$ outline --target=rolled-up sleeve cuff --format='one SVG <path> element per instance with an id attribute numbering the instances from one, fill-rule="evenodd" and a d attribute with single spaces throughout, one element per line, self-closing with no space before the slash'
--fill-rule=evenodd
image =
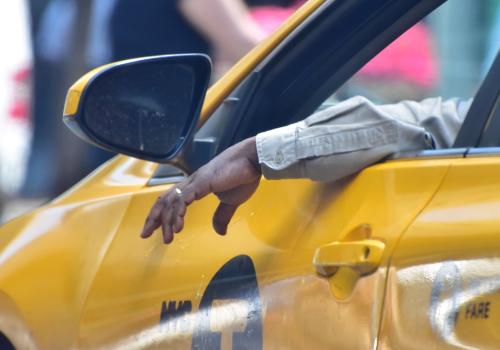
<path id="1" fill-rule="evenodd" d="M 280 170 L 276 170 L 268 167 L 264 165 L 261 165 L 262 174 L 265 178 L 270 180 L 289 179 L 305 178 L 308 177 L 304 175 L 303 162 L 297 162 L 284 169 Z"/>
<path id="2" fill-rule="evenodd" d="M 392 120 L 383 122 L 367 123 L 362 126 L 355 126 L 341 127 L 333 125 L 324 125 L 317 127 L 307 126 L 301 122 L 277 129 L 272 130 L 258 134 L 256 138 L 257 152 L 263 175 L 268 179 L 300 178 L 305 177 L 313 179 L 336 178 L 342 171 L 337 166 L 345 166 L 345 164 L 334 165 L 331 161 L 336 158 L 347 160 L 354 164 L 363 164 L 371 162 L 364 157 L 370 158 L 375 155 L 373 162 L 382 157 L 374 152 L 363 152 L 367 150 L 379 149 L 389 145 L 394 146 L 398 144 L 398 132 L 396 124 Z M 314 162 L 325 165 L 321 171 L 318 167 L 311 167 L 322 174 L 311 174 L 309 170 Z M 327 162 L 314 160 L 323 157 L 329 158 Z"/>
<path id="3" fill-rule="evenodd" d="M 297 134 L 301 128 L 301 121 L 287 126 L 261 133 L 256 136 L 256 142 L 258 157 L 263 173 L 266 178 L 283 178 L 287 176 L 285 173 L 289 173 L 297 165 L 296 144 Z M 277 173 L 281 174 L 278 177 Z"/>

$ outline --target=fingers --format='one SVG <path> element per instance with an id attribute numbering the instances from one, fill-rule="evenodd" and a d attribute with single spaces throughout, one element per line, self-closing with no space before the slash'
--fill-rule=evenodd
<path id="1" fill-rule="evenodd" d="M 228 204 L 221 202 L 218 206 L 214 214 L 213 219 L 213 225 L 214 229 L 217 233 L 221 235 L 225 235 L 227 231 L 227 227 L 236 210 L 238 206 L 234 205 Z"/>
<path id="2" fill-rule="evenodd" d="M 146 219 L 144 227 L 141 233 L 141 238 L 146 238 L 150 237 L 155 230 L 161 225 L 161 217 L 162 211 L 164 207 L 163 197 L 159 197 L 155 203 Z"/>
<path id="3" fill-rule="evenodd" d="M 183 218 L 186 212 L 186 204 L 184 201 L 180 201 L 172 206 L 173 215 L 171 219 L 173 231 L 175 233 L 179 233 L 183 228 L 184 224 L 184 220 Z"/>
<path id="4" fill-rule="evenodd" d="M 184 216 L 187 208 L 193 201 L 201 199 L 210 193 L 216 193 L 223 202 L 217 209 L 213 218 L 213 225 L 216 232 L 222 235 L 226 233 L 228 224 L 239 205 L 247 200 L 255 192 L 260 176 L 249 162 L 246 156 L 237 156 L 239 147 L 227 152 L 223 153 L 191 175 L 186 179 L 170 189 L 160 197 L 151 210 L 146 220 L 141 236 L 146 239 L 151 236 L 155 230 L 162 226 L 163 241 L 167 244 L 172 242 L 174 234 L 180 232 L 184 226 Z M 227 200 L 221 198 L 227 196 Z"/>
<path id="5" fill-rule="evenodd" d="M 167 244 L 171 243 L 173 239 L 172 218 L 173 214 L 173 210 L 172 206 L 167 203 L 167 204 L 162 212 L 161 218 L 162 224 L 162 231 L 163 241 L 166 245 Z"/>
<path id="6" fill-rule="evenodd" d="M 194 190 L 189 187 L 190 183 L 181 183 L 176 186 L 169 189 L 161 196 L 158 199 L 152 208 L 146 220 L 141 236 L 143 238 L 149 238 L 157 228 L 162 227 L 162 234 L 164 243 L 168 244 L 172 242 L 174 232 L 177 233 L 183 229 L 184 223 L 184 219 L 183 218 L 186 212 L 187 205 L 193 202 L 195 195 Z"/>
<path id="7" fill-rule="evenodd" d="M 173 229 L 174 233 L 178 233 L 183 230 L 184 224 L 184 219 L 181 217 L 177 217 L 173 226 Z"/>

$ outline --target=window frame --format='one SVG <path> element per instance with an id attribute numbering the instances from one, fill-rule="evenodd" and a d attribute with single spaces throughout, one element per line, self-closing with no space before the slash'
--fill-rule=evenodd
<path id="1" fill-rule="evenodd" d="M 388 159 L 393 160 L 403 160 L 429 158 L 464 158 L 494 156 L 500 155 L 500 137 L 497 137 L 495 142 L 491 142 L 492 135 L 500 135 L 500 82 L 498 79 L 498 73 L 500 69 L 500 51 L 473 99 L 473 103 L 467 114 L 452 148 L 432 150 L 427 150 L 416 152 L 403 152 L 395 154 Z"/>
<path id="2" fill-rule="evenodd" d="M 213 156 L 236 142 L 260 132 L 301 120 L 313 112 L 331 93 L 339 88 L 365 64 L 408 29 L 448 0 L 327 0 L 322 6 L 294 31 L 243 80 L 239 87 L 243 86 L 250 78 L 254 80 L 249 89 L 242 89 L 240 94 L 234 92 L 227 98 L 233 101 L 238 100 L 237 105 L 231 112 L 231 125 L 223 131 L 223 135 Z M 399 153 L 389 159 L 451 158 L 466 157 L 469 147 Z M 338 46 L 328 44 L 326 50 L 336 52 L 330 55 L 324 50 L 316 57 L 312 57 L 316 50 L 310 49 L 327 36 L 327 31 L 333 27 L 345 25 L 349 21 L 357 21 L 358 26 L 354 28 L 346 28 L 338 40 Z M 355 12 L 370 5 L 377 7 L 377 12 Z M 290 109 L 276 108 L 277 103 L 283 104 L 283 100 L 292 102 Z M 314 96 L 304 96 L 304 89 L 316 87 Z M 155 184 L 167 183 L 168 179 L 160 182 L 155 173 L 153 177 Z M 210 118 L 216 118 L 222 106 L 221 104 Z M 286 116 L 287 120 L 271 118 L 276 115 Z M 329 78 L 325 79 L 325 73 L 330 70 Z M 209 161 L 211 157 L 207 157 L 201 163 Z"/>
<path id="3" fill-rule="evenodd" d="M 446 1 L 444 0 L 397 0 L 393 1 L 355 0 L 327 2 L 317 15 L 306 23 L 304 28 L 293 33 L 255 69 L 261 77 L 246 111 L 241 115 L 237 130 L 230 144 L 234 143 L 263 131 L 282 126 L 304 119 L 315 111 L 327 97 L 339 88 L 370 60 L 409 28 Z M 318 46 L 338 27 L 343 28 L 346 33 L 338 33 L 337 42 L 318 53 Z M 347 28 L 346 23 L 359 23 L 356 28 Z M 371 12 L 367 10 L 363 13 L 362 8 L 370 9 L 369 4 L 378 10 Z M 261 122 L 267 119 L 274 121 L 269 125 Z M 286 116 L 286 120 L 280 119 L 275 116 Z M 307 97 L 307 90 L 315 91 Z"/>

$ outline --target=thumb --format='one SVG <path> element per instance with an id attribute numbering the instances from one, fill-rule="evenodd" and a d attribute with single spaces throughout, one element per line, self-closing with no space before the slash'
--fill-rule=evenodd
<path id="1" fill-rule="evenodd" d="M 220 202 L 214 214 L 213 219 L 213 226 L 216 232 L 220 235 L 225 235 L 227 231 L 227 227 L 235 212 L 238 207 L 237 205 L 228 204 L 226 203 Z"/>

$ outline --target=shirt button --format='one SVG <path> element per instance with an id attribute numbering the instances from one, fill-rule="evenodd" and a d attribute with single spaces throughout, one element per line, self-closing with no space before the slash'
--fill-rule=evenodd
<path id="1" fill-rule="evenodd" d="M 275 155 L 275 160 L 274 158 L 275 163 L 279 165 L 283 163 L 285 159 L 284 155 L 282 151 L 277 151 Z"/>

